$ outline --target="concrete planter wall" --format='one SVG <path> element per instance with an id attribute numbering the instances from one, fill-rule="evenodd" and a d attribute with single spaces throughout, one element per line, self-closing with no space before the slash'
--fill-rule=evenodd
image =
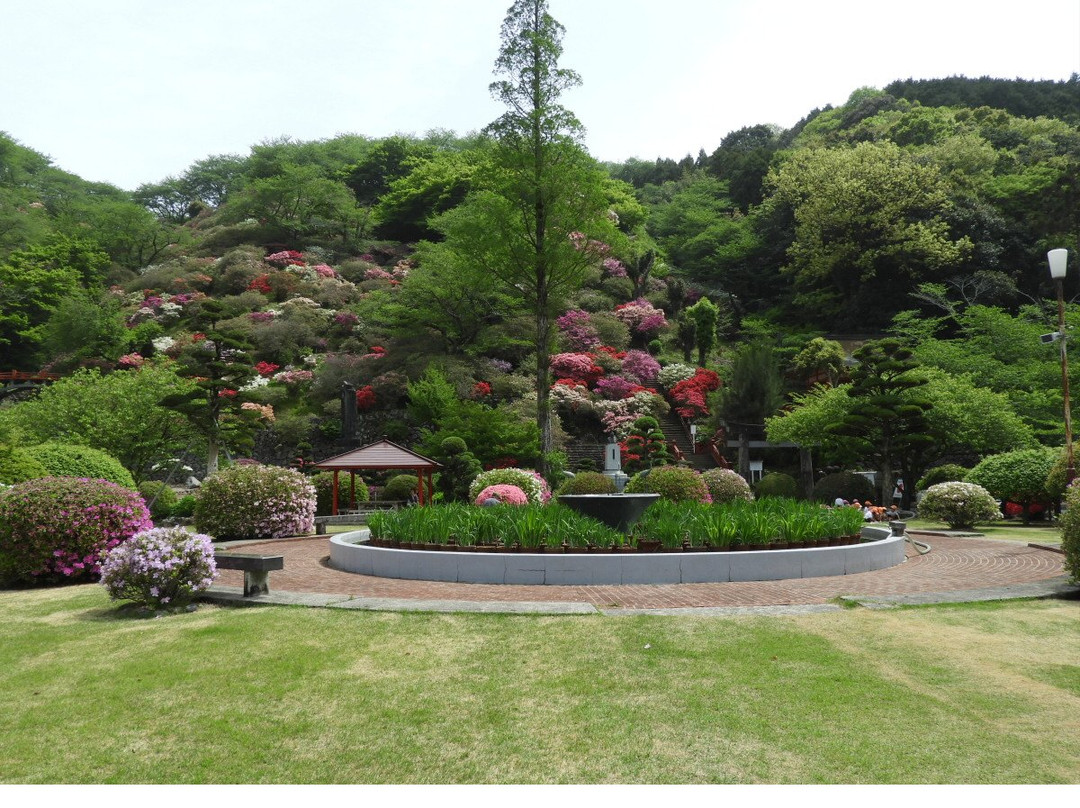
<path id="1" fill-rule="evenodd" d="M 647 554 L 475 553 L 405 550 L 371 547 L 364 543 L 369 531 L 365 530 L 336 535 L 330 539 L 330 564 L 334 569 L 387 578 L 494 584 L 593 585 L 697 583 L 737 581 L 758 581 L 843 575 L 888 568 L 904 561 L 904 536 L 890 536 L 886 527 L 883 536 L 872 528 L 864 528 L 864 537 L 875 539 L 859 545 L 767 551 L 693 552 Z"/>

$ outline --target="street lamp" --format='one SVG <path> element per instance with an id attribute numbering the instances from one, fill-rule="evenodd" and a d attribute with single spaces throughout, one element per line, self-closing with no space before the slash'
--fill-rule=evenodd
<path id="1" fill-rule="evenodd" d="M 1063 283 L 1065 278 L 1068 256 L 1068 249 L 1058 248 L 1049 251 L 1047 255 L 1052 277 L 1056 283 L 1058 310 L 1058 337 L 1060 344 L 1064 406 L 1064 418 L 1067 458 L 1066 485 L 1071 484 L 1076 476 L 1072 443 L 1071 415 L 1069 389 L 1064 308 Z"/>

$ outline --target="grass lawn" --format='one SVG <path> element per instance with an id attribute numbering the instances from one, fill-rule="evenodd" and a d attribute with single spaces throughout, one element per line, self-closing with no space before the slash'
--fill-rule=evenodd
<path id="1" fill-rule="evenodd" d="M 1061 533 L 1056 523 L 1036 522 L 1026 525 L 1020 520 L 1008 520 L 976 525 L 973 532 L 981 533 L 987 538 L 1014 541 L 1059 544 L 1061 540 Z M 915 518 L 905 522 L 909 530 L 922 530 L 941 531 L 950 529 L 945 523 Z"/>
<path id="2" fill-rule="evenodd" d="M 1074 783 L 1080 781 L 1080 601 L 1050 601 L 842 612 L 803 616 L 718 618 L 405 614 L 288 607 L 230 608 L 203 605 L 194 613 L 140 620 L 109 601 L 100 586 L 0 592 L 0 783 L 119 783 L 340 782 L 353 783 Z"/>

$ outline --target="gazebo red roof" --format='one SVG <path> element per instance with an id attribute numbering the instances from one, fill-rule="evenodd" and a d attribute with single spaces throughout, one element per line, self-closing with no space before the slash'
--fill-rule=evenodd
<path id="1" fill-rule="evenodd" d="M 431 459 L 411 451 L 384 438 L 373 443 L 326 459 L 313 464 L 317 468 L 335 470 L 371 469 L 375 470 L 404 469 L 439 469 L 442 465 Z"/>

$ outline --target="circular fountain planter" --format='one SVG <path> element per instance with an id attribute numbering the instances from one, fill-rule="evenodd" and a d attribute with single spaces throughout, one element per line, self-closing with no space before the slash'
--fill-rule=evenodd
<path id="1" fill-rule="evenodd" d="M 904 535 L 890 536 L 888 528 L 865 527 L 862 544 L 831 547 L 809 547 L 774 551 L 691 552 L 647 554 L 471 553 L 380 548 L 367 545 L 367 529 L 337 535 L 330 538 L 330 566 L 343 571 L 388 578 L 494 584 L 591 585 L 656 584 L 778 580 L 851 574 L 892 567 L 904 561 Z"/>
<path id="2" fill-rule="evenodd" d="M 558 502 L 585 516 L 593 518 L 626 535 L 648 507 L 659 499 L 661 495 L 654 493 L 643 493 L 633 494 L 620 493 L 616 494 L 578 494 L 558 496 Z"/>

